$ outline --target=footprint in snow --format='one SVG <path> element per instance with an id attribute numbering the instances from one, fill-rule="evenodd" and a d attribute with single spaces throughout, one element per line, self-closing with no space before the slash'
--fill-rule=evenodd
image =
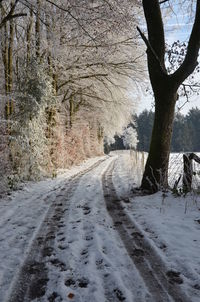
<path id="1" fill-rule="evenodd" d="M 200 290 L 200 284 L 195 284 L 193 287 L 194 289 L 199 290 Z"/>
<path id="2" fill-rule="evenodd" d="M 48 297 L 48 301 L 51 302 L 56 302 L 54 301 L 58 302 L 61 302 L 62 300 L 61 296 L 57 293 L 55 292 L 54 292 Z"/>
<path id="3" fill-rule="evenodd" d="M 86 242 L 87 241 L 89 241 L 93 240 L 93 237 L 88 235 L 88 236 L 85 237 Z"/>
<path id="4" fill-rule="evenodd" d="M 60 242 L 65 241 L 65 239 L 67 238 L 63 237 L 57 240 Z"/>
<path id="5" fill-rule="evenodd" d="M 104 268 L 103 259 L 100 259 L 96 260 L 96 264 L 98 270 L 99 268 L 99 270 Z"/>
<path id="6" fill-rule="evenodd" d="M 114 288 L 114 293 L 115 293 L 118 300 L 121 301 L 125 301 L 126 299 L 123 294 L 122 291 L 117 288 L 115 290 Z"/>
<path id="7" fill-rule="evenodd" d="M 84 205 L 83 210 L 84 215 L 88 215 L 91 211 L 90 207 L 86 206 L 85 207 Z"/>
<path id="8" fill-rule="evenodd" d="M 79 279 L 77 280 L 78 282 L 78 286 L 81 288 L 87 288 L 87 287 L 89 283 L 88 279 L 84 278 Z"/>
<path id="9" fill-rule="evenodd" d="M 144 256 L 145 252 L 144 254 L 144 250 L 136 248 L 135 248 L 132 253 L 133 256 L 139 257 Z"/>
<path id="10" fill-rule="evenodd" d="M 63 205 L 63 203 L 62 203 L 55 204 L 59 207 L 62 207 Z"/>
<path id="11" fill-rule="evenodd" d="M 65 281 L 65 285 L 68 287 L 72 287 L 70 286 L 76 287 L 76 285 L 81 288 L 87 288 L 87 287 L 89 283 L 88 279 L 86 278 L 81 278 L 76 281 L 74 279 L 70 278 Z"/>
<path id="12" fill-rule="evenodd" d="M 53 265 L 58 268 L 62 271 L 66 271 L 67 269 L 65 263 L 64 263 L 58 259 L 56 258 L 54 259 L 53 259 L 50 261 L 52 265 Z"/>
<path id="13" fill-rule="evenodd" d="M 170 283 L 173 284 L 177 283 L 178 284 L 182 284 L 183 282 L 183 280 L 180 276 L 180 272 L 175 271 L 171 270 L 166 273 L 166 274 L 168 278 Z"/>
<path id="14" fill-rule="evenodd" d="M 68 287 L 77 285 L 76 284 L 76 282 L 72 279 L 70 278 L 66 280 L 65 283 L 65 285 Z"/>
<path id="15" fill-rule="evenodd" d="M 122 225 L 122 222 L 120 221 L 116 221 L 114 224 L 114 226 L 117 226 Z"/>
<path id="16" fill-rule="evenodd" d="M 138 232 L 133 232 L 131 235 L 137 238 L 143 238 L 144 236 L 144 235 Z"/>
<path id="17" fill-rule="evenodd" d="M 68 246 L 64 246 L 60 245 L 57 247 L 61 250 L 64 250 L 68 248 Z"/>
<path id="18" fill-rule="evenodd" d="M 53 232 L 49 232 L 46 237 L 47 242 L 48 240 L 52 240 L 55 239 L 55 236 Z"/>
<path id="19" fill-rule="evenodd" d="M 29 298 L 31 302 L 33 300 L 44 296 L 46 292 L 46 287 L 49 280 L 49 279 L 45 277 L 43 278 L 36 279 L 32 282 L 31 287 L 29 293 Z"/>
<path id="20" fill-rule="evenodd" d="M 64 234 L 64 232 L 60 232 L 56 234 L 59 236 L 63 236 Z"/>
<path id="21" fill-rule="evenodd" d="M 58 227 L 61 228 L 65 227 L 65 224 L 61 222 L 61 223 L 58 224 Z"/>
<path id="22" fill-rule="evenodd" d="M 50 257 L 51 256 L 53 252 L 53 248 L 51 247 L 44 247 L 43 251 L 42 252 L 43 257 Z"/>
<path id="23" fill-rule="evenodd" d="M 161 244 L 160 246 L 160 250 L 161 249 L 165 250 L 167 247 L 165 244 Z"/>
<path id="24" fill-rule="evenodd" d="M 88 256 L 88 250 L 86 249 L 81 252 L 81 256 Z"/>

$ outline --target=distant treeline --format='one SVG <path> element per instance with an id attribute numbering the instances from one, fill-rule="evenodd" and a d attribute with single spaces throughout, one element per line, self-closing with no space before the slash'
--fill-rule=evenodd
<path id="1" fill-rule="evenodd" d="M 184 114 L 177 113 L 175 117 L 173 129 L 173 133 L 171 147 L 171 152 L 189 151 L 200 152 L 200 109 L 196 108 L 192 108 L 187 115 L 182 115 Z M 141 114 L 135 116 L 136 123 L 136 127 L 139 143 L 138 141 L 137 149 L 140 151 L 147 151 L 148 153 L 150 143 L 153 124 L 154 115 L 153 111 L 144 110 Z M 115 135 L 115 143 L 111 145 L 109 149 L 113 150 L 120 149 L 125 149 L 122 138 Z"/>

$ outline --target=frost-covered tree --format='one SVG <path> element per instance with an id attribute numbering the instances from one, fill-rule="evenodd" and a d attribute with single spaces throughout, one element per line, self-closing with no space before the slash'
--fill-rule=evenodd
<path id="1" fill-rule="evenodd" d="M 100 152 L 95 145 L 103 145 L 103 137 L 111 139 L 116 132 L 120 133 L 130 120 L 135 107 L 133 95 L 137 98 L 137 87 L 144 77 L 144 71 L 143 64 L 139 59 L 143 52 L 143 48 L 138 42 L 138 36 L 135 27 L 140 11 L 139 1 L 124 0 L 120 1 L 102 0 L 52 0 L 12 1 L 1 0 L 0 21 L 8 15 L 13 6 L 12 13 L 13 17 L 4 22 L 0 29 L 1 39 L 0 49 L 1 53 L 0 67 L 2 71 L 0 75 L 1 103 L 1 119 L 7 126 L 7 137 L 12 137 L 23 145 L 26 137 L 28 142 L 26 146 L 30 152 L 26 153 L 28 157 L 39 152 L 39 145 L 44 147 L 44 142 L 49 149 L 50 163 L 58 167 L 75 162 L 75 156 L 79 159 Z M 39 144 L 38 135 L 41 128 L 43 142 Z M 21 140 L 20 133 L 24 128 L 25 133 Z M 40 160 L 47 150 L 39 155 Z M 17 128 L 12 127 L 13 122 L 17 124 Z M 17 153 L 12 153 L 11 159 L 15 157 Z M 30 69 L 34 61 L 35 68 Z M 27 127 L 20 127 L 20 123 Z"/>
<path id="2" fill-rule="evenodd" d="M 129 127 L 125 129 L 122 137 L 123 139 L 123 143 L 127 150 L 128 149 L 136 149 L 138 141 L 137 135 L 137 131 L 133 127 Z"/>
<path id="3" fill-rule="evenodd" d="M 76 108 L 85 107 L 88 114 L 88 107 L 97 117 L 106 132 L 114 133 L 127 124 L 130 115 L 124 112 L 132 112 L 133 101 L 127 91 L 136 90 L 137 84 L 141 78 L 143 67 L 139 65 L 137 58 L 141 53 L 141 48 L 136 39 L 137 35 L 135 31 L 136 13 L 139 9 L 135 2 L 131 1 L 116 1 L 116 4 L 111 1 L 84 1 L 84 3 L 76 0 L 72 6 L 72 16 L 68 14 L 63 4 L 60 11 L 60 5 L 57 11 L 60 16 L 59 20 L 62 23 L 60 37 L 55 26 L 55 31 L 51 33 L 51 40 L 52 60 L 56 70 L 57 75 L 57 95 L 63 96 L 62 101 L 66 106 L 72 115 L 76 112 Z M 64 32 L 71 32 L 71 35 L 64 35 Z M 127 119 L 124 125 L 124 118 L 126 115 Z M 56 46 L 60 43 L 59 47 Z"/>
<path id="4" fill-rule="evenodd" d="M 51 165 L 51 160 L 49 155 L 48 146 L 48 109 L 52 106 L 56 107 L 57 105 L 56 99 L 53 95 L 50 77 L 45 73 L 44 66 L 34 61 L 31 61 L 28 66 L 24 67 L 24 74 L 22 73 L 21 81 L 18 85 L 18 89 L 15 95 L 16 109 L 12 116 L 12 123 L 10 131 L 10 157 L 12 161 L 13 170 L 16 175 L 20 175 L 20 179 L 29 178 L 38 179 L 42 174 L 46 175 Z"/>
<path id="5" fill-rule="evenodd" d="M 141 47 L 137 41 L 137 34 L 135 30 L 135 23 L 140 9 L 137 1 L 132 1 L 126 0 L 113 2 L 100 0 L 94 1 L 67 0 L 65 1 L 42 1 L 34 0 L 30 2 L 25 0 L 17 3 L 15 7 L 16 13 L 23 12 L 27 17 L 15 19 L 15 43 L 13 51 L 15 51 L 15 57 L 13 63 L 15 67 L 14 72 L 19 79 L 20 71 L 19 60 L 22 59 L 29 61 L 31 57 L 35 56 L 46 63 L 46 68 L 52 76 L 52 81 L 57 95 L 68 111 L 70 116 L 74 115 L 80 107 L 89 107 L 93 110 L 100 116 L 104 109 L 103 117 L 110 111 L 105 104 L 115 103 L 115 109 L 113 113 L 112 120 L 117 122 L 109 124 L 110 129 L 116 126 L 119 128 L 119 123 L 124 127 L 122 114 L 118 114 L 114 119 L 114 113 L 120 112 L 123 105 L 128 108 L 131 103 L 127 91 L 136 90 L 137 84 L 141 79 L 143 72 L 143 66 L 139 63 L 138 58 L 141 54 Z M 2 6 L 7 12 L 8 8 L 4 0 Z M 111 120 L 108 116 L 105 120 Z M 104 128 L 109 129 L 108 125 Z"/>

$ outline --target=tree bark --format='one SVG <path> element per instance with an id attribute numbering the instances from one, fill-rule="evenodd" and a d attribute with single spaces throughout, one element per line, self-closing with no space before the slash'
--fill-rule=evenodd
<path id="1" fill-rule="evenodd" d="M 14 36 L 14 27 L 13 20 L 10 20 L 10 29 L 9 40 L 8 57 L 8 92 L 10 93 L 12 92 L 13 78 L 13 52 Z"/>
<path id="2" fill-rule="evenodd" d="M 69 100 L 69 113 L 70 121 L 69 119 L 70 124 L 70 128 L 72 128 L 73 124 L 74 114 L 74 100 L 72 95 Z"/>
<path id="3" fill-rule="evenodd" d="M 13 100 L 11 96 L 13 85 L 13 55 L 14 37 L 14 26 L 12 18 L 10 21 L 10 28 L 9 39 L 8 56 L 8 89 L 9 97 L 7 101 L 7 117 L 9 120 L 9 116 L 13 113 L 14 109 L 14 104 Z"/>
<path id="4" fill-rule="evenodd" d="M 7 96 L 8 92 L 8 47 L 9 45 L 8 40 L 9 42 L 8 33 L 8 28 L 7 23 L 5 23 L 2 29 L 3 33 L 3 36 L 1 40 L 1 48 L 2 56 L 4 67 L 4 74 L 5 82 L 4 80 L 5 86 L 4 84 L 5 89 L 5 93 Z M 5 11 L 3 5 L 1 5 L 1 15 L 3 19 L 5 15 Z"/>
<path id="5" fill-rule="evenodd" d="M 168 186 L 168 166 L 170 151 L 172 132 L 173 123 L 175 107 L 176 99 L 176 94 L 170 93 L 166 89 L 162 91 L 162 95 L 156 100 L 155 109 L 155 117 L 152 134 L 148 159 L 147 160 L 141 186 L 143 190 L 153 193 L 159 190 Z"/>
<path id="6" fill-rule="evenodd" d="M 31 7 L 30 11 L 30 15 L 27 27 L 26 37 L 27 43 L 27 65 L 29 64 L 31 56 L 31 38 L 32 34 L 33 22 L 33 11 Z"/>
<path id="7" fill-rule="evenodd" d="M 163 24 L 159 1 L 157 0 L 143 0 L 142 2 L 148 30 L 148 40 L 138 27 L 138 29 L 147 47 L 147 55 L 149 76 L 154 94 L 155 102 L 155 115 L 150 147 L 149 153 L 145 168 L 141 185 L 141 189 L 152 193 L 156 192 L 162 188 L 168 187 L 168 170 L 172 131 L 176 101 L 177 99 L 177 91 L 180 85 L 194 70 L 197 65 L 197 61 L 200 44 L 200 0 L 196 0 L 196 12 L 192 32 L 189 41 L 186 56 L 181 66 L 171 75 L 167 74 L 164 60 L 165 54 L 165 41 Z"/>
<path id="8" fill-rule="evenodd" d="M 37 0 L 37 10 L 36 15 L 35 32 L 36 44 L 35 42 L 36 58 L 39 59 L 40 59 L 40 55 L 41 41 L 41 28 L 40 24 L 41 8 L 41 0 Z"/>

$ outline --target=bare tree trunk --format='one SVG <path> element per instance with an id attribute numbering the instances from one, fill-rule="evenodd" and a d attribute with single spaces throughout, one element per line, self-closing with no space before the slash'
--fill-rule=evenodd
<path id="1" fill-rule="evenodd" d="M 138 30 L 147 47 L 148 71 L 155 99 L 155 117 L 148 159 L 145 168 L 141 185 L 142 189 L 151 193 L 158 191 L 162 187 L 166 188 L 168 185 L 168 170 L 170 149 L 173 123 L 174 117 L 175 105 L 177 98 L 177 91 L 182 82 L 193 72 L 198 63 L 197 62 L 198 54 L 200 46 L 200 0 L 196 0 L 196 13 L 192 32 L 189 41 L 186 56 L 181 66 L 172 74 L 168 76 L 165 64 L 165 41 L 163 24 L 159 0 L 143 0 L 143 7 L 148 29 L 148 40 L 138 27 Z"/>
<path id="2" fill-rule="evenodd" d="M 14 27 L 13 20 L 10 20 L 10 30 L 9 39 L 8 56 L 8 91 L 10 94 L 12 90 L 13 80 L 13 53 L 14 37 Z"/>
<path id="3" fill-rule="evenodd" d="M 12 19 L 10 19 L 9 23 L 9 27 L 7 21 L 2 28 L 3 32 L 3 38 L 1 42 L 2 54 L 3 62 L 4 66 L 5 84 L 5 95 L 9 95 L 6 103 L 5 110 L 5 115 L 6 119 L 9 119 L 9 117 L 13 112 L 13 101 L 10 97 L 10 93 L 12 92 L 13 80 L 13 56 L 14 36 L 14 23 Z M 6 13 L 2 4 L 1 7 L 1 12 L 2 18 L 4 18 L 6 14 Z M 13 6 L 13 2 L 11 2 L 11 7 Z"/>
<path id="4" fill-rule="evenodd" d="M 39 60 L 41 53 L 40 55 L 41 48 L 40 50 L 41 46 L 41 28 L 40 24 L 41 10 L 41 0 L 37 0 L 37 11 L 36 16 L 35 31 L 36 45 L 35 43 L 36 54 L 36 58 L 38 58 Z"/>
<path id="5" fill-rule="evenodd" d="M 29 62 L 30 62 L 31 54 L 31 38 L 32 34 L 33 22 L 33 12 L 31 7 L 30 11 L 30 15 L 28 24 L 27 29 L 26 37 L 27 45 L 27 66 Z"/>
<path id="6" fill-rule="evenodd" d="M 9 98 L 7 102 L 7 107 L 9 108 L 8 113 L 8 119 L 10 114 L 11 115 L 13 113 L 14 109 L 14 103 L 12 98 L 11 95 L 12 90 L 13 86 L 13 55 L 14 37 L 14 24 L 12 18 L 10 21 L 10 28 L 9 39 L 8 56 L 8 88 Z"/>
<path id="7" fill-rule="evenodd" d="M 5 86 L 4 84 L 5 89 L 5 93 L 8 94 L 8 28 L 7 23 L 5 23 L 2 29 L 3 33 L 2 36 L 1 47 L 2 57 L 4 66 L 4 70 Z M 5 11 L 3 5 L 1 5 L 1 13 L 2 19 L 3 19 L 5 15 Z"/>
<path id="8" fill-rule="evenodd" d="M 1 46 L 2 56 L 4 67 L 4 84 L 6 97 L 8 95 L 9 91 L 9 76 L 8 78 L 9 72 L 9 50 L 9 38 L 8 27 L 8 23 L 5 23 L 3 27 L 2 26 L 3 36 L 1 43 Z M 10 115 L 10 109 L 9 100 L 6 99 L 5 110 L 5 118 L 8 119 Z M 3 19 L 5 15 L 5 11 L 3 5 L 1 5 L 1 13 Z"/>
<path id="9" fill-rule="evenodd" d="M 55 95 L 57 94 L 58 87 L 57 80 L 58 82 L 58 77 L 56 73 L 54 64 L 53 62 L 52 53 L 49 47 L 47 55 L 47 60 L 49 68 L 49 74 L 52 79 L 52 84 Z M 50 20 L 48 16 L 46 18 L 46 25 L 47 23 L 46 29 L 46 33 L 48 45 L 50 45 L 51 41 L 51 29 L 54 28 L 55 24 L 53 23 L 55 22 L 53 18 L 50 22 Z"/>
<path id="10" fill-rule="evenodd" d="M 74 100 L 72 95 L 69 100 L 69 105 L 70 105 L 69 109 L 70 121 L 70 128 L 72 128 L 74 116 L 74 108 L 75 110 L 74 105 Z"/>
<path id="11" fill-rule="evenodd" d="M 151 192 L 155 192 L 159 189 L 166 188 L 168 187 L 168 165 L 170 152 L 172 132 L 174 115 L 176 99 L 175 95 L 170 95 L 168 90 L 163 92 L 162 100 L 157 100 L 155 107 L 155 117 L 150 147 L 149 154 L 145 168 L 142 181 L 142 188 Z"/>

